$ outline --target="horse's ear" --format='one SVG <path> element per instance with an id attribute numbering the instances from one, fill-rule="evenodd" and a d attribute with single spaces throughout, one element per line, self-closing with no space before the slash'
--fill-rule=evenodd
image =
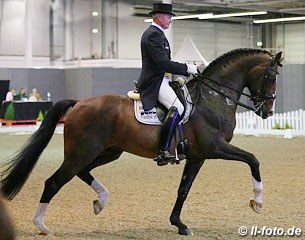
<path id="1" fill-rule="evenodd" d="M 278 52 L 280 53 L 277 53 L 273 61 L 273 63 L 279 65 L 281 68 L 282 66 L 281 62 L 282 58 L 281 60 L 282 52 Z"/>

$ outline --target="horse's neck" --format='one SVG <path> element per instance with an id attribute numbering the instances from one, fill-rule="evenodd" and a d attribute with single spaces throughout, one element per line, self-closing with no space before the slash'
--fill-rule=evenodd
<path id="1" fill-rule="evenodd" d="M 228 59 L 224 59 L 221 64 L 215 66 L 203 72 L 203 75 L 219 83 L 223 87 L 219 87 L 224 91 L 225 91 L 231 88 L 237 90 L 235 91 L 241 93 L 246 86 L 248 81 L 247 77 L 250 71 L 262 61 L 262 54 L 254 54 L 250 56 L 243 56 L 238 55 L 233 61 L 229 61 Z M 241 98 L 239 94 L 238 99 Z"/>
<path id="2" fill-rule="evenodd" d="M 244 73 L 242 69 L 239 70 L 235 65 L 234 68 L 229 71 L 230 70 L 222 69 L 218 69 L 214 70 L 212 74 L 207 75 L 208 82 L 210 78 L 210 81 L 215 88 L 219 91 L 225 94 L 229 95 L 238 101 L 240 98 L 244 88 L 245 88 L 246 84 L 246 80 L 243 73 Z M 217 82 L 215 83 L 212 82 Z"/>
<path id="3" fill-rule="evenodd" d="M 202 81 L 208 84 L 205 84 L 199 81 L 189 82 L 188 87 L 190 89 L 192 97 L 197 102 L 197 107 L 210 110 L 208 112 L 213 112 L 217 115 L 222 115 L 221 112 L 226 112 L 228 115 L 233 116 L 237 109 L 237 105 L 235 101 L 239 101 L 242 93 L 246 85 L 246 82 L 244 73 L 245 69 L 239 69 L 239 65 L 235 65 L 230 68 L 230 70 L 227 68 L 216 67 L 207 72 L 203 72 L 204 77 Z"/>

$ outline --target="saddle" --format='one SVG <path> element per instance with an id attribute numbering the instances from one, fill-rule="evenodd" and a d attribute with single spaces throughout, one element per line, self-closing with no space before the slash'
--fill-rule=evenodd
<path id="1" fill-rule="evenodd" d="M 161 125 L 168 111 L 161 103 L 157 102 L 157 106 L 151 109 L 152 110 L 144 111 L 142 103 L 140 98 L 140 94 L 138 91 L 137 84 L 135 81 L 135 86 L 134 90 L 128 92 L 127 95 L 129 98 L 134 100 L 134 108 L 135 118 L 141 123 L 149 125 Z M 177 81 L 174 81 L 169 84 L 173 89 L 181 102 L 184 106 L 184 113 L 182 114 L 183 122 L 184 124 L 188 121 L 191 114 L 193 110 L 194 105 L 186 85 L 180 86 Z"/>

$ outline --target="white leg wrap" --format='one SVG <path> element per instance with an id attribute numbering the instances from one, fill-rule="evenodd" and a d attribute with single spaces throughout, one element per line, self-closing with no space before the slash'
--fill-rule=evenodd
<path id="1" fill-rule="evenodd" d="M 259 203 L 262 204 L 262 198 L 263 186 L 262 182 L 259 182 L 254 179 L 256 178 L 252 178 L 253 186 L 254 198 L 252 199 L 257 200 L 255 201 Z"/>
<path id="2" fill-rule="evenodd" d="M 39 228 L 40 232 L 40 234 L 44 235 L 48 235 L 52 233 L 45 225 L 44 222 L 44 218 L 49 204 L 47 203 L 39 203 L 39 204 L 35 212 L 33 219 L 33 223 Z"/>
<path id="3" fill-rule="evenodd" d="M 100 183 L 96 180 L 94 179 L 91 184 L 91 186 L 93 189 L 98 195 L 98 200 L 95 200 L 93 203 L 94 212 L 96 215 L 100 213 L 101 211 L 105 206 L 107 202 L 109 194 L 108 190 Z"/>

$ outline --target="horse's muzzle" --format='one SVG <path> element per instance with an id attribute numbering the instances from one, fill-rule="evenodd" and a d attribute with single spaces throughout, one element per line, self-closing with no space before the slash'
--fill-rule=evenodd
<path id="1" fill-rule="evenodd" d="M 273 116 L 274 112 L 273 111 L 269 111 L 268 116 L 269 117 Z"/>

